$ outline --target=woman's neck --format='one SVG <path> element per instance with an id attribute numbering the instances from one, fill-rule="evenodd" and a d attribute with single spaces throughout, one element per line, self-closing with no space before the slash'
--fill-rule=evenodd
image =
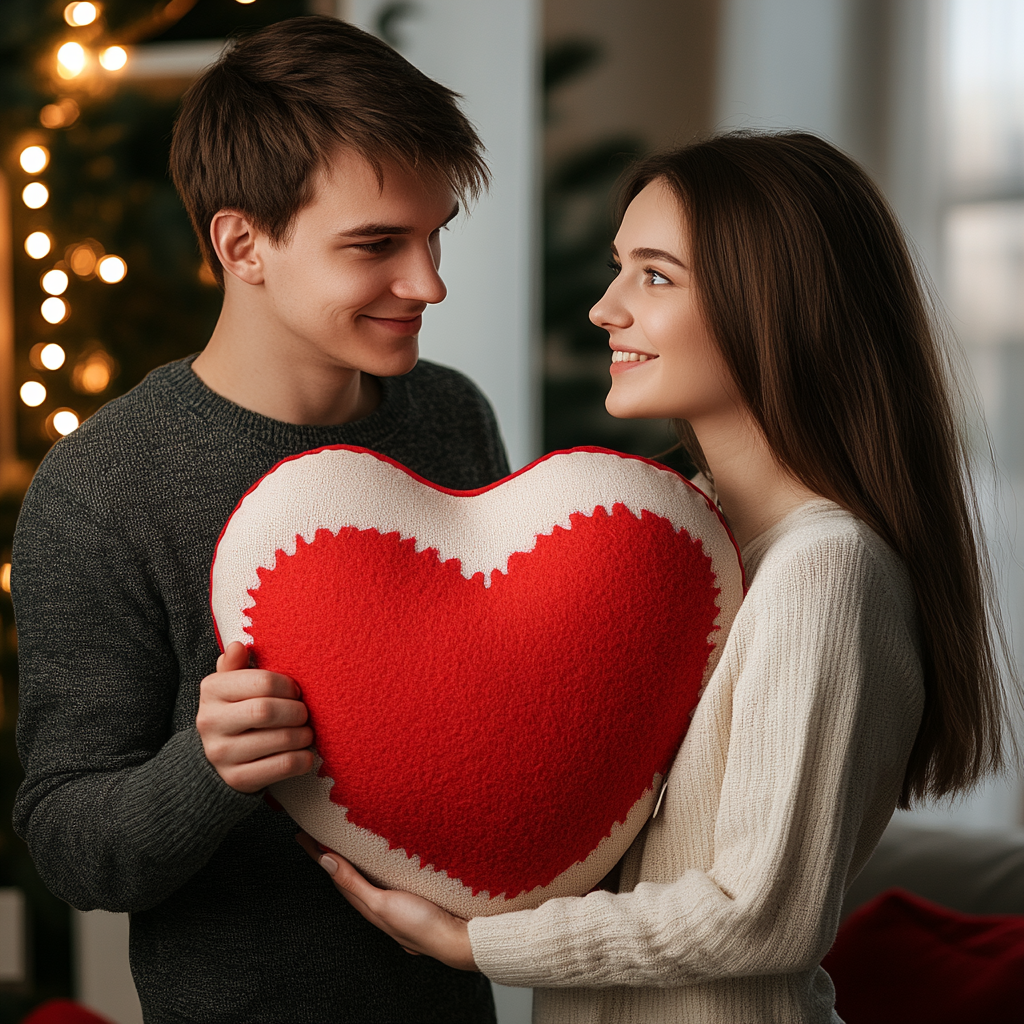
<path id="1" fill-rule="evenodd" d="M 733 414 L 717 422 L 691 423 L 703 450 L 714 479 L 715 490 L 723 512 L 738 543 L 742 547 L 780 521 L 797 507 L 820 496 L 805 486 L 774 458 L 760 429 L 746 410 L 736 410 Z"/>

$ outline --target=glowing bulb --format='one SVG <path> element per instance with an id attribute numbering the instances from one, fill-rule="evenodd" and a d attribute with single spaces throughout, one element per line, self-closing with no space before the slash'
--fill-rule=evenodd
<path id="1" fill-rule="evenodd" d="M 70 126 L 78 117 L 80 112 L 77 102 L 69 98 L 64 98 L 58 103 L 45 105 L 40 112 L 39 117 L 40 123 L 47 128 L 53 129 Z"/>
<path id="2" fill-rule="evenodd" d="M 24 247 L 27 254 L 34 259 L 41 259 L 49 253 L 51 248 L 51 238 L 43 231 L 37 231 L 31 233 L 25 240 Z"/>
<path id="3" fill-rule="evenodd" d="M 112 46 L 103 50 L 99 57 L 99 61 L 102 67 L 109 71 L 116 71 L 121 69 L 127 64 L 128 56 L 127 52 L 122 46 Z"/>
<path id="4" fill-rule="evenodd" d="M 108 255 L 100 259 L 96 267 L 97 273 L 101 280 L 111 284 L 120 282 L 125 276 L 127 272 L 127 265 L 123 259 L 114 255 Z"/>
<path id="5" fill-rule="evenodd" d="M 78 415 L 73 411 L 69 409 L 63 409 L 54 413 L 52 417 L 52 423 L 53 427 L 60 435 L 65 436 L 77 429 L 80 423 Z"/>
<path id="6" fill-rule="evenodd" d="M 49 197 L 49 193 L 47 187 L 41 182 L 37 181 L 27 184 L 22 192 L 22 199 L 25 205 L 31 209 L 38 209 L 45 205 Z"/>
<path id="7" fill-rule="evenodd" d="M 7 593 L 11 593 L 11 563 L 4 563 L 0 568 L 0 589 Z"/>
<path id="8" fill-rule="evenodd" d="M 20 164 L 25 173 L 36 174 L 45 169 L 49 160 L 49 152 L 44 146 L 33 145 L 25 148 L 20 155 Z"/>
<path id="9" fill-rule="evenodd" d="M 85 26 L 94 22 L 99 14 L 98 6 L 90 2 L 75 2 L 67 5 L 64 10 L 64 18 L 68 25 L 75 27 Z"/>
<path id="10" fill-rule="evenodd" d="M 37 407 L 45 401 L 47 393 L 44 385 L 37 381 L 27 381 L 21 386 L 19 394 L 24 404 L 30 407 Z"/>
<path id="11" fill-rule="evenodd" d="M 43 274 L 41 281 L 41 288 L 50 295 L 58 296 L 64 293 L 68 286 L 69 280 L 67 273 L 59 269 L 53 269 Z"/>
<path id="12" fill-rule="evenodd" d="M 97 394 L 105 390 L 111 381 L 115 367 L 115 363 L 107 353 L 101 351 L 94 353 L 75 367 L 72 376 L 72 384 L 78 390 L 87 394 Z"/>
<path id="13" fill-rule="evenodd" d="M 97 256 L 92 246 L 87 243 L 81 243 L 73 249 L 69 258 L 70 267 L 78 276 L 87 277 L 95 271 Z"/>
<path id="14" fill-rule="evenodd" d="M 237 0 L 238 3 L 243 4 L 249 4 L 254 2 L 254 0 Z"/>
<path id="15" fill-rule="evenodd" d="M 61 323 L 67 317 L 69 310 L 66 302 L 60 298 L 54 297 L 50 297 L 41 304 L 40 311 L 43 317 L 48 323 L 55 324 Z"/>
<path id="16" fill-rule="evenodd" d="M 66 79 L 77 77 L 84 70 L 87 57 L 85 49 L 78 42 L 69 42 L 62 45 L 57 52 L 57 69 L 60 76 Z"/>
<path id="17" fill-rule="evenodd" d="M 64 349 L 60 345 L 51 343 L 44 346 L 39 357 L 42 364 L 47 370 L 57 370 L 64 364 L 66 357 Z"/>

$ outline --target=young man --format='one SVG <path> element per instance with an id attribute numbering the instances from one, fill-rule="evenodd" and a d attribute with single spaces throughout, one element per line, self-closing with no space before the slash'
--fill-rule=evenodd
<path id="1" fill-rule="evenodd" d="M 351 910 L 295 841 L 296 826 L 261 798 L 265 785 L 308 770 L 312 737 L 298 690 L 290 679 L 248 668 L 244 648 L 235 644 L 219 659 L 208 599 L 209 568 L 219 531 L 245 490 L 280 459 L 318 446 L 344 442 L 382 451 L 447 488 L 478 488 L 509 472 L 493 415 L 479 392 L 456 372 L 417 361 L 417 333 L 425 306 L 446 296 L 438 271 L 440 231 L 487 178 L 478 139 L 448 90 L 426 78 L 380 41 L 332 18 L 300 18 L 273 26 L 239 43 L 199 80 L 185 97 L 172 148 L 172 170 L 207 260 L 224 285 L 223 312 L 202 354 L 161 368 L 53 447 L 30 487 L 17 528 L 13 577 L 21 656 L 20 750 L 26 773 L 14 817 L 52 891 L 79 908 L 131 912 L 131 962 L 147 1022 L 494 1021 L 489 984 L 481 976 L 408 954 Z"/>

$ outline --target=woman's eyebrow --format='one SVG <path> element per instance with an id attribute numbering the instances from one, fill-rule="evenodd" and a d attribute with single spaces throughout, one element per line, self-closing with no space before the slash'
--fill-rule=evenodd
<path id="1" fill-rule="evenodd" d="M 685 265 L 677 257 L 666 251 L 652 248 L 636 248 L 630 251 L 630 258 L 636 261 L 655 260 L 659 260 L 671 263 L 683 269 L 687 269 Z"/>

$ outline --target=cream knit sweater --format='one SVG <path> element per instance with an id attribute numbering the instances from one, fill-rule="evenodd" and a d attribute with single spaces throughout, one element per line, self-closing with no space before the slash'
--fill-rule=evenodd
<path id="1" fill-rule="evenodd" d="M 662 806 L 624 858 L 620 892 L 554 899 L 535 910 L 475 919 L 468 924 L 473 953 L 483 973 L 505 985 L 536 987 L 534 1021 L 546 1024 L 754 1024 L 758 1022 L 836 1022 L 832 983 L 818 965 L 834 938 L 845 887 L 866 861 L 892 814 L 923 708 L 922 674 L 916 637 L 915 599 L 900 559 L 870 530 L 832 502 L 817 500 L 802 506 L 743 550 L 750 588 L 670 774 Z"/>

